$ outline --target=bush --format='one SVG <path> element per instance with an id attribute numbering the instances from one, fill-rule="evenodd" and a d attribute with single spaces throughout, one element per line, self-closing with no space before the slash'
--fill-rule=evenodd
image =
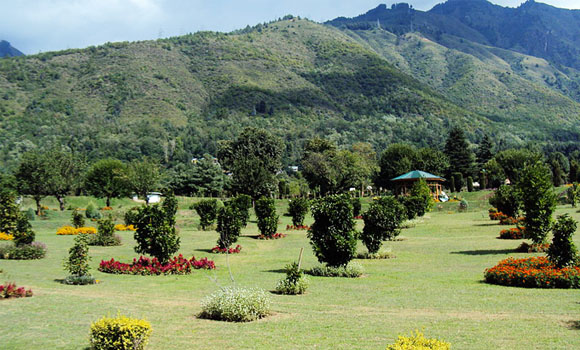
<path id="1" fill-rule="evenodd" d="M 215 223 L 217 217 L 218 207 L 218 203 L 216 199 L 205 199 L 207 200 L 202 200 L 196 203 L 192 204 L 190 208 L 195 210 L 200 217 L 200 224 L 202 229 L 205 230 Z"/>
<path id="2" fill-rule="evenodd" d="M 97 234 L 90 237 L 87 244 L 94 246 L 117 246 L 121 245 L 121 239 L 119 235 L 114 234 L 115 229 L 115 225 L 110 215 L 104 219 L 100 219 L 98 222 L 98 229 Z"/>
<path id="3" fill-rule="evenodd" d="M 363 215 L 364 227 L 361 235 L 361 239 L 370 253 L 377 253 L 382 245 L 382 241 L 392 239 L 399 235 L 400 231 L 400 227 L 402 223 L 406 218 L 405 209 L 393 196 L 386 196 L 374 201 Z"/>
<path id="4" fill-rule="evenodd" d="M 574 182 L 571 187 L 570 186 L 566 192 L 566 193 L 568 201 L 572 206 L 572 207 L 576 207 L 576 205 L 580 196 L 580 187 L 578 183 Z"/>
<path id="5" fill-rule="evenodd" d="M 194 256 L 189 260 L 185 258 L 181 255 L 172 258 L 166 263 L 162 263 L 156 258 L 150 259 L 145 257 L 135 258 L 131 264 L 123 263 L 116 261 L 112 259 L 108 261 L 102 260 L 99 266 L 99 271 L 106 273 L 117 274 L 144 275 L 183 275 L 192 273 L 194 269 L 215 269 L 215 265 L 213 261 L 203 258 L 197 261 Z"/>
<path id="6" fill-rule="evenodd" d="M 70 275 L 72 276 L 67 276 L 63 281 L 62 279 L 62 283 L 68 285 L 85 285 L 96 284 L 97 280 L 92 276 L 88 275 L 82 276 L 76 276 Z"/>
<path id="7" fill-rule="evenodd" d="M 424 334 L 417 330 L 413 336 L 412 332 L 410 336 L 399 336 L 395 343 L 387 346 L 387 350 L 451 350 L 451 344 L 437 339 L 431 339 L 425 338 Z"/>
<path id="8" fill-rule="evenodd" d="M 73 246 L 69 250 L 69 257 L 65 260 L 64 265 L 65 270 L 69 272 L 72 276 L 90 276 L 89 272 L 90 268 L 89 263 L 90 257 L 88 254 L 89 250 L 88 243 L 88 237 L 84 235 L 79 235 L 75 237 Z"/>
<path id="9" fill-rule="evenodd" d="M 0 191 L 0 232 L 3 232 L 7 234 L 12 234 L 16 228 L 16 224 L 19 216 L 19 209 L 16 203 L 16 195 L 11 191 L 1 188 Z"/>
<path id="10" fill-rule="evenodd" d="M 246 227 L 250 217 L 250 208 L 252 208 L 252 199 L 250 196 L 243 194 L 239 194 L 231 200 L 228 203 L 232 206 L 238 211 L 241 224 L 241 227 Z"/>
<path id="11" fill-rule="evenodd" d="M 271 199 L 263 197 L 256 201 L 255 206 L 255 212 L 257 219 L 257 224 L 262 236 L 269 238 L 273 236 L 277 232 L 278 218 L 279 218 L 276 212 L 275 201 Z"/>
<path id="12" fill-rule="evenodd" d="M 241 252 L 242 247 L 239 245 L 238 245 L 234 248 L 221 248 L 218 246 L 217 246 L 211 249 L 212 253 L 231 254 L 236 254 Z"/>
<path id="13" fill-rule="evenodd" d="M 0 285 L 0 299 L 19 298 L 28 297 L 32 297 L 33 293 L 31 289 L 27 290 L 23 287 L 18 287 L 13 283 L 5 283 L 7 284 Z"/>
<path id="14" fill-rule="evenodd" d="M 350 199 L 353 207 L 353 217 L 358 217 L 361 215 L 362 205 L 359 197 L 354 197 Z"/>
<path id="15" fill-rule="evenodd" d="M 520 228 L 511 228 L 508 230 L 504 230 L 500 231 L 499 239 L 509 239 L 513 240 L 522 239 L 524 238 L 525 230 L 526 229 Z"/>
<path id="16" fill-rule="evenodd" d="M 280 294 L 291 295 L 303 294 L 306 290 L 310 281 L 304 276 L 303 270 L 299 268 L 298 263 L 294 262 L 285 267 L 286 273 L 286 278 L 279 281 L 276 287 L 276 292 Z"/>
<path id="17" fill-rule="evenodd" d="M 364 272 L 364 268 L 358 262 L 352 262 L 345 266 L 336 267 L 325 265 L 327 266 L 322 266 L 314 267 L 307 271 L 307 273 L 313 276 L 332 277 L 339 277 L 356 278 L 362 276 Z"/>
<path id="18" fill-rule="evenodd" d="M 79 210 L 74 210 L 71 215 L 71 222 L 74 228 L 78 228 L 86 226 L 85 225 L 85 217 L 81 214 Z"/>
<path id="19" fill-rule="evenodd" d="M 292 218 L 292 222 L 294 227 L 303 227 L 305 217 L 308 212 L 309 206 L 309 200 L 302 198 L 296 198 L 289 201 L 288 213 Z"/>
<path id="20" fill-rule="evenodd" d="M 464 199 L 462 199 L 459 204 L 459 211 L 466 211 L 468 209 L 469 205 L 468 201 Z"/>
<path id="21" fill-rule="evenodd" d="M 177 202 L 173 194 L 169 194 L 165 199 L 162 205 L 157 204 L 141 207 L 138 211 L 134 224 L 136 229 L 134 236 L 137 243 L 135 250 L 138 253 L 147 254 L 157 258 L 162 263 L 167 262 L 171 256 L 179 250 L 180 241 L 175 228 L 175 216 L 177 209 Z"/>
<path id="22" fill-rule="evenodd" d="M 26 216 L 29 221 L 34 221 L 36 218 L 36 214 L 33 208 L 28 208 L 26 212 Z"/>
<path id="23" fill-rule="evenodd" d="M 152 329 L 150 323 L 144 320 L 133 319 L 119 315 L 115 318 L 105 317 L 91 324 L 90 333 L 90 340 L 92 349 L 97 350 L 140 350 L 144 349 L 148 342 Z"/>
<path id="24" fill-rule="evenodd" d="M 576 266 L 559 268 L 555 265 L 546 257 L 530 257 L 532 258 L 516 259 L 510 258 L 500 261 L 497 265 L 492 268 L 485 270 L 484 276 L 487 283 L 530 288 L 580 288 L 580 267 Z"/>
<path id="25" fill-rule="evenodd" d="M 470 176 L 468 176 L 467 181 L 467 188 L 468 192 L 473 192 L 474 190 L 473 182 L 473 178 Z"/>
<path id="26" fill-rule="evenodd" d="M 367 259 L 371 260 L 376 259 L 390 259 L 397 258 L 389 251 L 379 251 L 374 253 L 366 252 L 358 253 L 356 256 L 357 259 Z"/>
<path id="27" fill-rule="evenodd" d="M 200 317 L 210 319 L 234 322 L 247 322 L 256 320 L 270 315 L 271 301 L 269 296 L 265 291 L 258 289 L 249 289 L 238 287 L 225 287 L 207 297 L 201 302 L 202 310 Z"/>
<path id="28" fill-rule="evenodd" d="M 311 241 L 314 252 L 319 261 L 333 267 L 344 266 L 348 264 L 353 258 L 356 251 L 357 237 L 350 198 L 346 195 L 334 195 L 316 200 L 313 204 L 311 210 L 315 221 L 308 232 L 308 237 Z"/>
<path id="29" fill-rule="evenodd" d="M 522 199 L 521 194 L 516 186 L 506 185 L 501 185 L 495 192 L 493 196 L 489 198 L 489 203 L 493 206 L 497 208 L 497 211 L 502 213 L 509 217 L 518 217 L 519 213 L 522 208 Z"/>
<path id="30" fill-rule="evenodd" d="M 99 219 L 101 218 L 101 214 L 95 206 L 91 203 L 87 206 L 85 213 L 85 216 L 89 219 Z"/>
<path id="31" fill-rule="evenodd" d="M 565 214 L 559 217 L 553 228 L 553 240 L 547 252 L 548 258 L 556 267 L 561 268 L 573 264 L 576 259 L 577 251 L 572 239 L 577 227 L 577 222 L 571 218 L 568 214 Z"/>
<path id="32" fill-rule="evenodd" d="M 219 209 L 217 219 L 217 232 L 219 233 L 218 246 L 221 249 L 227 249 L 234 243 L 236 243 L 240 234 L 241 230 L 242 223 L 240 219 L 239 212 L 233 207 L 229 206 L 225 206 Z"/>
<path id="33" fill-rule="evenodd" d="M 126 212 L 125 212 L 124 216 L 124 220 L 125 226 L 131 226 L 135 223 L 138 216 L 139 211 L 140 207 L 133 207 Z"/>
<path id="34" fill-rule="evenodd" d="M 35 238 L 35 234 L 30 223 L 24 213 L 19 213 L 16 223 L 16 227 L 13 233 L 13 240 L 16 246 L 29 245 L 34 242 Z"/>
<path id="35" fill-rule="evenodd" d="M 421 179 L 412 186 L 409 196 L 400 196 L 399 199 L 406 209 L 406 216 L 410 221 L 416 217 L 420 217 L 424 215 L 431 207 L 433 203 L 433 199 L 429 188 L 425 180 Z"/>
<path id="36" fill-rule="evenodd" d="M 17 246 L 13 245 L 9 246 L 0 246 L 0 259 L 21 260 L 28 260 L 39 259 L 43 258 L 46 254 L 46 247 L 43 243 L 37 242 L 32 242 L 34 243 Z"/>

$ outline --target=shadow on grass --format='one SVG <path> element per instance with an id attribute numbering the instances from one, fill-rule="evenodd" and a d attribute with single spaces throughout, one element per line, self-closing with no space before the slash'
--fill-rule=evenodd
<path id="1" fill-rule="evenodd" d="M 194 249 L 194 251 L 196 251 L 208 253 L 212 253 L 214 252 L 210 249 Z"/>
<path id="2" fill-rule="evenodd" d="M 286 269 L 271 269 L 273 270 L 267 270 L 261 272 L 279 273 L 286 273 Z"/>
<path id="3" fill-rule="evenodd" d="M 502 249 L 498 250 L 479 250 L 463 251 L 451 252 L 451 254 L 472 255 L 476 256 L 481 255 L 493 255 L 504 254 L 513 253 L 517 253 L 519 252 L 515 249 Z"/>
<path id="4" fill-rule="evenodd" d="M 493 222 L 491 223 L 485 223 L 472 225 L 475 226 L 483 227 L 494 226 L 502 226 L 498 224 L 500 223 L 495 222 L 495 223 Z"/>
<path id="5" fill-rule="evenodd" d="M 567 327 L 572 330 L 580 330 L 580 321 L 571 321 L 567 322 Z"/>

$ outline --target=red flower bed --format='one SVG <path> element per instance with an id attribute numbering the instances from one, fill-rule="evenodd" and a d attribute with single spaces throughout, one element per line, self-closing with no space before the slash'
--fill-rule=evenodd
<path id="1" fill-rule="evenodd" d="M 363 216 L 361 215 L 357 215 L 359 216 L 354 216 L 354 219 L 357 220 L 362 220 L 363 218 Z"/>
<path id="2" fill-rule="evenodd" d="M 523 239 L 524 237 L 525 232 L 525 228 L 521 227 L 522 228 L 512 228 L 505 230 L 500 231 L 499 239 L 514 239 L 512 240 L 519 239 Z"/>
<path id="3" fill-rule="evenodd" d="M 27 290 L 23 287 L 18 287 L 13 283 L 6 283 L 8 284 L 0 285 L 0 299 L 5 298 L 5 299 L 10 298 L 17 298 L 30 297 L 34 294 L 33 293 L 31 289 Z"/>
<path id="4" fill-rule="evenodd" d="M 263 240 L 278 239 L 280 239 L 286 237 L 286 234 L 280 233 L 276 233 L 270 237 L 264 235 L 260 235 L 256 238 Z"/>
<path id="5" fill-rule="evenodd" d="M 194 269 L 215 269 L 215 265 L 213 261 L 203 258 L 197 261 L 194 256 L 189 260 L 184 258 L 181 254 L 169 260 L 166 264 L 162 264 L 155 258 L 152 259 L 142 256 L 138 259 L 135 258 L 131 264 L 123 263 L 113 260 L 108 261 L 102 260 L 98 270 L 105 273 L 120 274 L 145 275 L 182 275 L 192 273 Z"/>
<path id="6" fill-rule="evenodd" d="M 221 248 L 218 246 L 212 248 L 212 253 L 221 253 L 236 254 L 241 252 L 242 247 L 239 245 L 238 245 L 234 248 Z"/>
<path id="7" fill-rule="evenodd" d="M 309 230 L 310 228 L 310 226 L 302 225 L 295 226 L 293 225 L 287 225 L 286 228 L 286 230 Z"/>
<path id="8" fill-rule="evenodd" d="M 518 221 L 516 218 L 504 216 L 500 220 L 500 225 L 514 225 L 518 223 Z"/>
<path id="9" fill-rule="evenodd" d="M 536 244 L 530 244 L 526 242 L 524 242 L 515 250 L 518 252 L 530 253 L 539 252 L 546 252 L 550 246 L 550 244 L 548 243 Z"/>
<path id="10" fill-rule="evenodd" d="M 547 257 L 532 257 L 530 258 L 518 259 L 510 258 L 500 261 L 496 266 L 485 270 L 484 276 L 487 283 L 530 288 L 580 288 L 580 267 L 572 267 L 558 268 L 550 262 Z"/>

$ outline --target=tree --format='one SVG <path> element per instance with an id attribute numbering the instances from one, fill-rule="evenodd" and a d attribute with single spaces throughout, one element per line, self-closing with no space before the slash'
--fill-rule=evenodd
<path id="1" fill-rule="evenodd" d="M 328 140 L 316 137 L 307 141 L 304 148 L 303 156 L 301 161 L 302 169 L 302 174 L 312 189 L 318 189 L 321 195 L 325 195 L 331 193 L 336 192 L 338 184 L 338 172 L 335 166 L 335 162 L 338 152 L 336 145 L 332 142 Z"/>
<path id="2" fill-rule="evenodd" d="M 308 212 L 309 208 L 309 204 L 310 204 L 308 200 L 303 198 L 296 198 L 289 201 L 288 212 L 292 218 L 292 222 L 294 227 L 299 227 L 303 226 L 305 217 Z"/>
<path id="3" fill-rule="evenodd" d="M 32 197 L 35 201 L 37 209 L 36 214 L 41 215 L 41 205 L 40 203 L 43 198 L 51 194 L 51 188 L 52 174 L 51 163 L 47 155 L 40 152 L 28 152 L 23 155 L 20 163 L 15 175 L 18 180 L 18 189 L 20 194 L 33 196 Z"/>
<path id="4" fill-rule="evenodd" d="M 217 232 L 219 233 L 218 246 L 221 249 L 228 249 L 233 243 L 237 242 L 239 236 L 241 231 L 242 224 L 240 218 L 239 213 L 234 207 L 226 205 L 226 206 L 220 208 L 217 215 Z"/>
<path id="5" fill-rule="evenodd" d="M 158 163 L 150 159 L 144 159 L 140 161 L 134 161 L 130 163 L 127 169 L 128 180 L 128 184 L 131 190 L 140 197 L 144 199 L 147 205 L 149 204 L 149 199 L 148 194 L 158 189 L 161 176 L 160 167 Z"/>
<path id="6" fill-rule="evenodd" d="M 551 169 L 552 175 L 552 182 L 554 186 L 554 187 L 558 187 L 562 185 L 563 181 L 563 175 L 562 169 L 559 162 L 554 160 L 551 160 L 549 164 Z"/>
<path id="7" fill-rule="evenodd" d="M 235 197 L 226 203 L 234 208 L 238 213 L 240 221 L 241 227 L 246 227 L 250 216 L 250 209 L 253 203 L 251 197 L 243 194 L 239 194 L 239 195 Z"/>
<path id="8" fill-rule="evenodd" d="M 416 217 L 420 217 L 424 215 L 430 209 L 433 204 L 433 198 L 430 190 L 424 178 L 414 183 L 408 196 L 400 196 L 398 201 L 401 201 L 404 206 L 406 210 L 406 215 L 408 219 L 412 219 Z"/>
<path id="9" fill-rule="evenodd" d="M 485 175 L 487 182 L 488 187 L 493 188 L 497 188 L 503 184 L 505 179 L 506 179 L 506 175 L 503 169 L 495 158 L 487 162 L 481 172 Z"/>
<path id="10" fill-rule="evenodd" d="M 501 167 L 506 177 L 514 184 L 518 182 L 522 171 L 526 165 L 534 164 L 537 162 L 542 160 L 542 155 L 536 152 L 525 149 L 511 149 L 497 153 L 494 158 L 499 166 Z"/>
<path id="11" fill-rule="evenodd" d="M 20 211 L 18 206 L 16 203 L 16 197 L 15 193 L 9 190 L 0 187 L 0 232 L 3 232 L 7 234 L 12 234 L 15 232 Z"/>
<path id="12" fill-rule="evenodd" d="M 495 192 L 493 196 L 489 200 L 489 204 L 496 208 L 500 212 L 508 216 L 508 217 L 517 218 L 522 208 L 522 195 L 518 187 L 511 185 L 501 185 Z"/>
<path id="13" fill-rule="evenodd" d="M 235 192 L 249 195 L 254 199 L 263 196 L 271 196 L 276 192 L 277 184 L 276 173 L 281 167 L 282 144 L 280 139 L 274 136 L 265 130 L 254 128 L 245 128 L 235 141 L 222 141 L 219 146 L 218 157 L 223 166 L 228 170 L 232 172 L 232 188 Z"/>
<path id="14" fill-rule="evenodd" d="M 464 133 L 462 129 L 458 127 L 453 127 L 451 130 L 445 145 L 445 153 L 448 157 L 450 162 L 450 172 L 458 172 L 462 174 L 464 178 L 471 175 L 474 171 L 474 155 L 470 148 Z"/>
<path id="15" fill-rule="evenodd" d="M 407 144 L 392 144 L 381 154 L 379 162 L 380 172 L 376 181 L 376 185 L 385 188 L 392 188 L 393 185 L 391 179 L 413 170 L 414 165 L 417 163 L 417 151 L 415 147 Z"/>
<path id="16" fill-rule="evenodd" d="M 329 196 L 316 200 L 311 207 L 311 211 L 314 218 L 314 222 L 308 233 L 308 237 L 311 241 L 314 252 L 319 262 L 324 263 L 332 267 L 346 266 L 353 258 L 356 251 L 357 237 L 353 216 L 352 205 L 349 196 L 344 194 Z"/>
<path id="17" fill-rule="evenodd" d="M 575 263 L 577 255 L 577 251 L 572 238 L 577 228 L 577 222 L 571 218 L 567 213 L 559 217 L 553 228 L 553 240 L 547 252 L 547 254 L 551 262 L 559 268 L 561 268 Z"/>
<path id="18" fill-rule="evenodd" d="M 516 186 L 520 192 L 525 213 L 525 218 L 526 236 L 532 240 L 534 244 L 538 244 L 545 243 L 547 235 L 551 227 L 552 219 L 552 215 L 555 209 L 557 197 L 553 190 L 550 171 L 546 165 L 540 162 L 527 165 L 523 170 Z"/>
<path id="19" fill-rule="evenodd" d="M 49 194 L 55 197 L 59 203 L 60 210 L 65 211 L 65 197 L 80 188 L 82 183 L 83 173 L 85 170 L 85 163 L 84 159 L 69 152 L 62 150 L 54 149 L 46 155 L 50 170 L 49 185 Z"/>
<path id="20" fill-rule="evenodd" d="M 226 181 L 226 177 L 220 164 L 209 154 L 205 154 L 202 158 L 193 163 L 179 164 L 169 171 L 169 187 L 173 190 L 175 194 L 190 196 L 194 195 L 209 196 L 219 196 L 223 191 Z"/>
<path id="21" fill-rule="evenodd" d="M 192 204 L 190 207 L 196 211 L 200 218 L 200 225 L 203 230 L 207 229 L 214 224 L 218 214 L 218 210 L 219 208 L 217 199 L 206 199 Z"/>
<path id="22" fill-rule="evenodd" d="M 18 217 L 16 223 L 16 227 L 13 233 L 14 238 L 14 242 L 16 246 L 21 246 L 30 244 L 34 242 L 35 238 L 35 233 L 32 229 L 32 227 L 28 220 L 24 212 L 19 212 Z"/>
<path id="23" fill-rule="evenodd" d="M 483 168 L 486 163 L 493 158 L 493 145 L 491 140 L 488 134 L 484 134 L 481 143 L 480 143 L 476 153 L 478 168 Z"/>
<path id="24" fill-rule="evenodd" d="M 256 201 L 255 206 L 255 212 L 257 219 L 257 224 L 262 236 L 267 238 L 271 238 L 277 231 L 278 219 L 279 218 L 276 212 L 275 201 L 272 199 L 263 197 Z"/>
<path id="25" fill-rule="evenodd" d="M 110 207 L 112 198 L 120 198 L 129 194 L 129 185 L 127 175 L 127 168 L 120 160 L 114 159 L 104 159 L 96 162 L 88 170 L 85 181 L 85 190 L 92 195 L 98 198 L 106 198 L 106 205 Z"/>
<path id="26" fill-rule="evenodd" d="M 84 276 L 90 276 L 89 272 L 90 268 L 89 262 L 90 258 L 89 254 L 88 240 L 87 236 L 82 234 L 75 237 L 73 246 L 69 250 L 69 255 L 68 259 L 64 263 L 64 268 L 73 276 L 79 277 Z"/>
<path id="27" fill-rule="evenodd" d="M 580 180 L 580 164 L 574 159 L 570 161 L 570 166 L 569 181 L 570 183 L 579 182 Z"/>
<path id="28" fill-rule="evenodd" d="M 394 196 L 387 196 L 372 202 L 368 210 L 363 214 L 364 226 L 361 236 L 361 239 L 371 254 L 377 253 L 382 245 L 382 241 L 392 239 L 399 235 L 401 224 L 406 218 L 404 206 L 399 203 Z"/>
<path id="29" fill-rule="evenodd" d="M 370 143 L 359 142 L 352 145 L 352 152 L 356 159 L 356 166 L 357 170 L 355 180 L 356 184 L 361 190 L 361 195 L 364 194 L 364 190 L 371 185 L 373 180 L 380 169 L 376 157 L 376 153 Z"/>
<path id="30" fill-rule="evenodd" d="M 417 157 L 414 167 L 413 165 L 414 170 L 420 170 L 434 174 L 440 176 L 445 176 L 448 172 L 450 166 L 449 159 L 446 154 L 438 150 L 430 148 L 420 148 L 417 153 Z"/>

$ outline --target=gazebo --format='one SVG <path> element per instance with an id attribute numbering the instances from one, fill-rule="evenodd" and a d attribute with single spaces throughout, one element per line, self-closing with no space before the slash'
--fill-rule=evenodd
<path id="1" fill-rule="evenodd" d="M 442 192 L 442 183 L 446 180 L 443 178 L 423 171 L 415 170 L 392 179 L 391 180 L 394 184 L 395 190 L 395 194 L 400 195 L 408 195 L 414 183 L 424 178 L 426 182 L 430 189 L 434 199 L 437 199 Z"/>

